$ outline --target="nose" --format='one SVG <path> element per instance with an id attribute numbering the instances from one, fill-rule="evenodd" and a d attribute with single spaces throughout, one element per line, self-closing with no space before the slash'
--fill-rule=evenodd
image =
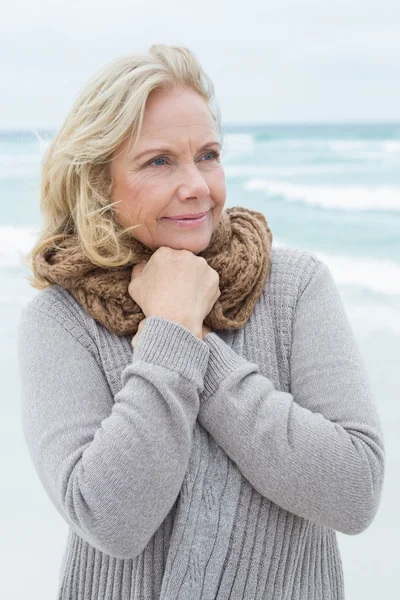
<path id="1" fill-rule="evenodd" d="M 189 198 L 194 198 L 201 199 L 206 196 L 210 196 L 210 190 L 206 181 L 194 164 L 185 168 L 182 179 L 177 191 L 178 200 L 185 200 Z"/>

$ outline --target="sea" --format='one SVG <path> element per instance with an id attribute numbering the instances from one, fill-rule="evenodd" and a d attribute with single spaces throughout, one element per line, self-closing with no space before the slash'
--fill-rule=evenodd
<path id="1" fill-rule="evenodd" d="M 275 246 L 290 246 L 312 251 L 330 267 L 363 356 L 384 430 L 386 461 L 385 481 L 379 511 L 369 528 L 355 537 L 337 533 L 342 558 L 347 600 L 394 600 L 400 598 L 398 569 L 400 528 L 400 298 L 400 123 L 330 123 L 324 124 L 224 125 L 225 144 L 222 158 L 227 184 L 226 207 L 241 206 L 263 212 L 273 233 Z M 56 600 L 58 573 L 66 540 L 67 526 L 45 493 L 31 462 L 22 433 L 20 418 L 20 387 L 16 348 L 16 334 L 21 309 L 37 292 L 27 281 L 28 271 L 20 259 L 30 249 L 38 234 L 41 222 L 39 195 L 42 157 L 55 132 L 39 130 L 0 132 L 0 227 L 1 319 L 0 372 L 3 383 L 3 400 L 1 404 L 1 463 L 3 474 L 1 495 L 2 533 L 2 558 L 1 597 L 11 600 Z"/>

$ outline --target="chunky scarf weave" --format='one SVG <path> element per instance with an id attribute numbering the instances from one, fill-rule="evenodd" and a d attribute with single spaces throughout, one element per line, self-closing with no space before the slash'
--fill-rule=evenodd
<path id="1" fill-rule="evenodd" d="M 219 222 L 211 237 L 208 247 L 199 253 L 220 276 L 219 287 L 221 294 L 203 322 L 213 330 L 242 328 L 249 318 L 257 301 L 261 294 L 270 270 L 270 254 L 273 237 L 265 217 L 259 212 L 241 207 L 231 207 L 222 212 Z M 68 290 L 93 318 L 102 324 L 110 331 L 120 336 L 135 334 L 141 321 L 146 317 L 139 306 L 130 296 L 128 290 L 133 266 L 144 260 L 148 260 L 155 251 L 146 246 L 133 237 L 131 242 L 134 258 L 131 266 L 105 268 L 94 265 L 85 254 L 76 236 L 71 235 L 55 247 L 49 247 L 36 257 L 35 263 L 39 274 L 46 278 L 52 284 L 57 284 Z"/>

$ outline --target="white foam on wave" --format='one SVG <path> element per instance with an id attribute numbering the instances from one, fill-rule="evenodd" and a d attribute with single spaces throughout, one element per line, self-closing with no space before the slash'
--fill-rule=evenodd
<path id="1" fill-rule="evenodd" d="M 254 152 L 256 144 L 254 136 L 250 134 L 235 134 L 226 134 L 224 143 L 223 156 L 222 155 L 223 160 L 229 162 L 229 161 L 238 159 L 246 155 L 248 155 Z"/>
<path id="2" fill-rule="evenodd" d="M 391 155 L 400 153 L 400 140 L 396 139 L 360 139 L 326 138 L 300 137 L 298 138 L 277 138 L 261 139 L 257 142 L 260 147 L 274 151 L 296 151 L 300 153 L 315 154 L 339 155 L 345 157 L 361 158 L 366 160 L 378 157 L 391 159 Z"/>
<path id="3" fill-rule="evenodd" d="M 290 182 L 254 178 L 247 181 L 244 186 L 246 191 L 262 190 L 269 196 L 279 196 L 286 200 L 294 202 L 302 202 L 309 205 L 333 210 L 360 211 L 372 210 L 381 211 L 400 211 L 400 187 L 384 185 L 378 186 L 347 185 L 343 186 L 323 185 L 303 185 Z"/>
<path id="4" fill-rule="evenodd" d="M 352 156 L 358 155 L 367 158 L 377 155 L 388 154 L 395 154 L 400 152 L 400 141 L 396 140 L 381 139 L 379 140 L 354 140 L 356 139 L 344 140 L 339 139 L 335 140 L 329 140 L 323 141 L 320 147 L 321 150 L 328 149 L 343 155 L 351 154 Z"/>
<path id="5" fill-rule="evenodd" d="M 37 153 L 15 153 L 15 154 L 0 152 L 0 166 L 5 168 L 16 165 L 36 165 L 40 162 L 41 158 L 41 154 Z"/>
<path id="6" fill-rule="evenodd" d="M 389 259 L 365 258 L 351 257 L 346 255 L 332 254 L 312 251 L 329 266 L 335 279 L 339 285 L 352 285 L 385 295 L 400 295 L 400 265 Z M 0 226 L 0 268 L 24 267 L 21 261 L 21 253 L 26 254 L 37 240 L 39 233 L 39 228 L 33 227 Z M 274 237 L 273 245 L 277 247 L 285 247 L 286 245 L 283 241 Z"/>
<path id="7" fill-rule="evenodd" d="M 346 304 L 346 311 L 359 339 L 365 339 L 371 334 L 377 333 L 392 336 L 400 336 L 400 265 L 394 261 L 365 258 L 356 258 L 343 255 L 338 255 L 312 250 L 314 254 L 328 266 L 336 283 L 339 287 L 356 286 L 364 290 L 382 295 L 382 300 L 379 300 L 379 296 L 370 299 L 370 302 L 354 302 Z M 285 243 L 274 237 L 273 245 L 277 247 L 288 247 Z"/>
<path id="8" fill-rule="evenodd" d="M 34 227 L 18 227 L 3 225 L 0 228 L 0 268 L 7 268 L 24 267 L 22 260 L 21 253 L 26 254 L 31 249 L 38 237 L 39 229 Z"/>
<path id="9" fill-rule="evenodd" d="M 282 165 L 274 164 L 269 166 L 263 165 L 243 165 L 223 164 L 226 179 L 245 178 L 260 178 L 267 177 L 271 178 L 282 177 L 282 178 L 296 176 L 328 174 L 341 174 L 348 173 L 352 175 L 357 173 L 364 174 L 367 169 L 366 165 L 346 164 L 333 164 L 328 163 L 324 164 L 312 165 L 299 164 L 301 165 L 286 164 Z"/>
<path id="10" fill-rule="evenodd" d="M 400 141 L 392 140 L 388 140 L 384 142 L 383 143 L 383 147 L 384 151 L 390 154 L 400 154 Z"/>
<path id="11" fill-rule="evenodd" d="M 20 146 L 11 144 L 7 146 L 2 145 L 0 151 L 0 179 L 19 177 L 17 178 L 39 176 L 41 169 L 41 162 L 45 151 L 50 144 L 50 140 L 45 140 L 37 134 L 37 141 L 26 143 L 22 152 Z"/>
<path id="12" fill-rule="evenodd" d="M 353 285 L 375 292 L 387 295 L 400 295 L 400 265 L 394 261 L 387 259 L 350 257 L 346 255 L 334 255 L 322 252 L 318 252 L 319 258 L 325 262 L 329 267 L 335 279 L 339 285 Z"/>
<path id="13" fill-rule="evenodd" d="M 320 251 L 311 250 L 319 259 L 326 263 L 338 285 L 345 286 L 355 286 L 375 293 L 392 296 L 400 296 L 400 264 L 390 259 L 366 258 L 352 257 L 347 255 L 333 254 Z M 274 237 L 273 241 L 273 245 L 277 247 L 287 247 L 288 245 L 281 240 Z"/>
<path id="14" fill-rule="evenodd" d="M 374 293 L 376 297 L 371 297 L 369 302 L 346 305 L 347 312 L 352 322 L 357 329 L 360 336 L 365 336 L 375 332 L 384 333 L 388 335 L 400 335 L 400 265 L 388 259 L 358 258 L 321 252 L 312 250 L 315 255 L 327 264 L 338 286 L 355 286 L 363 290 Z M 14 303 L 23 304 L 37 293 L 25 279 L 21 277 L 15 269 L 25 267 L 21 261 L 20 253 L 25 254 L 30 250 L 37 239 L 40 229 L 33 227 L 24 227 L 0 226 L 0 268 L 5 269 L 2 274 L 3 281 L 2 292 L 0 296 L 0 303 Z M 275 236 L 273 242 L 274 247 L 286 247 L 287 244 Z M 8 268 L 13 269 L 7 273 Z"/>
<path id="15" fill-rule="evenodd" d="M 27 154 L 29 153 L 20 154 L 0 153 L 0 179 L 11 178 L 35 177 L 40 174 L 41 161 L 42 155 L 38 153 Z"/>

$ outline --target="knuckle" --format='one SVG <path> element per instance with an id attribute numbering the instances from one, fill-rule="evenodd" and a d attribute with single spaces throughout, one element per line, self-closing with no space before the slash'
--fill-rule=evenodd
<path id="1" fill-rule="evenodd" d="M 170 250 L 170 248 L 165 246 L 161 246 L 153 253 L 153 257 L 158 257 L 161 255 L 168 254 Z"/>

